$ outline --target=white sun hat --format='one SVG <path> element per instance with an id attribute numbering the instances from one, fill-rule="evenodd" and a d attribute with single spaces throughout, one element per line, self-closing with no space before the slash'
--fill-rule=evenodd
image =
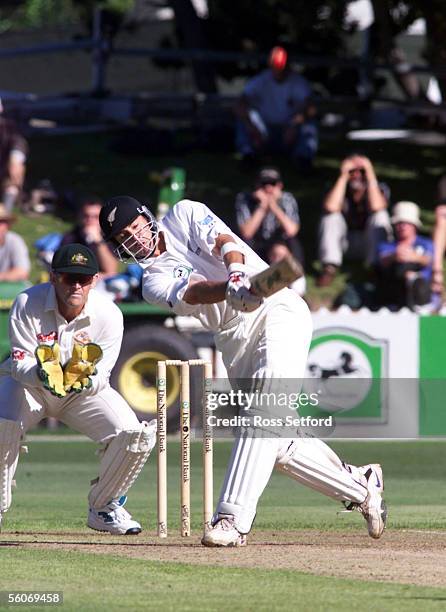
<path id="1" fill-rule="evenodd" d="M 393 209 L 393 214 L 391 218 L 392 224 L 403 222 L 413 224 L 419 229 L 422 225 L 420 218 L 420 210 L 419 206 L 415 203 L 410 201 L 401 201 L 396 203 Z"/>

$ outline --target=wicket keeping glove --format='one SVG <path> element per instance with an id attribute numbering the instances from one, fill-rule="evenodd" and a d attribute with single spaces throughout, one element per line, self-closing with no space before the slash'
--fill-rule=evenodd
<path id="1" fill-rule="evenodd" d="M 91 388 L 92 382 L 91 377 L 97 373 L 96 365 L 103 355 L 102 349 L 97 344 L 91 343 L 84 345 L 75 343 L 73 347 L 73 351 L 70 359 L 64 367 L 63 376 L 64 387 L 66 392 L 73 391 L 78 393 L 85 389 Z"/>
<path id="2" fill-rule="evenodd" d="M 64 387 L 64 376 L 62 367 L 60 363 L 60 347 L 56 342 L 53 346 L 42 344 L 36 348 L 35 354 L 38 364 L 38 373 L 39 377 L 43 382 L 44 387 L 50 391 L 54 395 L 58 397 L 64 397 L 66 394 Z"/>
<path id="3" fill-rule="evenodd" d="M 246 268 L 244 264 L 231 264 L 228 268 L 229 276 L 226 288 L 226 300 L 231 307 L 238 311 L 245 312 L 251 312 L 257 309 L 263 302 L 263 298 L 254 295 L 250 290 L 250 283 L 249 278 L 246 272 Z"/>

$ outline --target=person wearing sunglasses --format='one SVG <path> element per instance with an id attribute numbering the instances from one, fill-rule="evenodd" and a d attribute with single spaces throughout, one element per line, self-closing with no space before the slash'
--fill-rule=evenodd
<path id="1" fill-rule="evenodd" d="M 155 443 L 156 421 L 140 423 L 130 407 L 118 392 L 111 388 L 109 381 L 110 373 L 119 355 L 123 332 L 123 317 L 119 308 L 95 288 L 98 276 L 98 263 L 92 251 L 78 242 L 58 248 L 53 257 L 49 282 L 33 286 L 18 295 L 11 309 L 9 324 L 11 355 L 0 367 L 0 502 L 0 524 L 11 504 L 11 487 L 17 465 L 21 442 L 26 432 L 45 418 L 51 416 L 102 445 L 98 477 L 92 483 L 88 498 L 89 507 L 87 525 L 92 529 L 118 535 L 139 534 L 141 527 L 124 507 L 127 493 L 146 461 Z"/>

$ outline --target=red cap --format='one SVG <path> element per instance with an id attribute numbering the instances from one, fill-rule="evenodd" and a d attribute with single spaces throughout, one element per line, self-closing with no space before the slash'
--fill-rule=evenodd
<path id="1" fill-rule="evenodd" d="M 285 69 L 287 63 L 288 55 L 286 51 L 283 47 L 277 46 L 271 50 L 269 58 L 269 63 L 270 67 L 275 69 L 281 71 Z"/>

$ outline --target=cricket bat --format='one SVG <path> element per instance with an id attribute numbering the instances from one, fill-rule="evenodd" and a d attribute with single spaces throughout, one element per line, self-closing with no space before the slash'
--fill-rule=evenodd
<path id="1" fill-rule="evenodd" d="M 299 278 L 304 274 L 302 267 L 296 259 L 291 255 L 288 256 L 272 265 L 268 268 L 250 278 L 251 288 L 252 293 L 260 297 L 268 297 L 286 287 Z"/>

